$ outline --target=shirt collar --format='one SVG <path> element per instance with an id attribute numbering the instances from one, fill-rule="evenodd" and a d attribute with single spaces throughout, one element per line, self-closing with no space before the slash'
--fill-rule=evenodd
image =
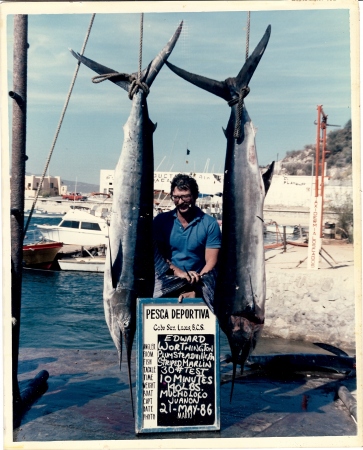
<path id="1" fill-rule="evenodd" d="M 191 222 L 187 225 L 189 226 L 193 223 L 197 221 L 200 221 L 203 215 L 205 214 L 199 207 L 195 206 L 195 210 L 196 212 L 195 216 Z M 177 208 L 176 208 L 172 211 L 175 219 L 177 219 Z"/>

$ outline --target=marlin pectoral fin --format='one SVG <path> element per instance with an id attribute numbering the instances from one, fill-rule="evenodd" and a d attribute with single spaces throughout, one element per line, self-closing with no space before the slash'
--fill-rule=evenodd
<path id="1" fill-rule="evenodd" d="M 116 256 L 113 260 L 110 261 L 111 265 L 111 271 L 112 285 L 114 289 L 116 289 L 118 281 L 119 281 L 122 269 L 122 246 L 121 241 Z M 113 256 L 112 254 L 111 257 Z"/>
<path id="2" fill-rule="evenodd" d="M 113 69 L 109 68 L 98 63 L 88 58 L 77 53 L 70 49 L 70 51 L 75 58 L 82 63 L 100 75 L 103 75 L 118 72 Z M 128 90 L 130 83 L 129 81 L 124 79 L 124 77 L 120 74 L 119 76 L 115 76 L 110 79 L 113 83 L 119 86 L 128 92 Z"/>
<path id="3" fill-rule="evenodd" d="M 222 82 L 218 81 L 199 75 L 188 72 L 168 62 L 164 63 L 176 74 L 182 78 L 198 87 L 207 91 L 222 98 L 227 101 L 231 100 L 231 96 L 226 84 L 223 80 Z"/>
<path id="4" fill-rule="evenodd" d="M 264 184 L 265 190 L 265 195 L 266 195 L 268 191 L 271 184 L 272 179 L 273 175 L 274 167 L 275 163 L 274 160 L 266 171 L 262 176 Z"/>

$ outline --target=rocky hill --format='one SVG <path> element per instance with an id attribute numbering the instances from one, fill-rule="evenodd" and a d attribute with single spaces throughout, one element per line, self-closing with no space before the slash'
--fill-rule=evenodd
<path id="1" fill-rule="evenodd" d="M 348 179 L 352 177 L 352 144 L 351 121 L 350 119 L 344 127 L 345 128 L 332 130 L 327 133 L 327 152 L 325 157 L 327 165 L 327 175 L 334 179 Z M 294 150 L 287 152 L 285 157 L 279 163 L 279 173 L 290 175 L 310 175 L 315 172 L 315 160 L 316 144 L 308 144 L 301 150 Z"/>
<path id="2" fill-rule="evenodd" d="M 74 192 L 75 188 L 79 193 L 86 194 L 88 194 L 94 192 L 98 192 L 99 190 L 99 185 L 95 184 L 93 184 L 77 181 L 78 182 L 67 180 L 63 180 L 62 178 L 62 184 L 66 186 L 67 186 L 67 191 L 70 192 Z"/>

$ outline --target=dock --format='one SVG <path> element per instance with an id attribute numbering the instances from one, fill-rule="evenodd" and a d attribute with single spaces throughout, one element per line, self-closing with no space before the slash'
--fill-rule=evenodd
<path id="1" fill-rule="evenodd" d="M 141 440 L 155 440 L 154 445 L 159 446 L 161 441 L 169 449 L 179 439 L 193 439 L 200 440 L 226 439 L 233 446 L 233 439 L 250 438 L 289 438 L 311 437 L 310 446 L 317 446 L 323 436 L 335 436 L 346 437 L 351 444 L 357 432 L 356 424 L 348 409 L 337 396 L 338 387 L 344 386 L 356 397 L 356 382 L 354 374 L 300 373 L 290 374 L 284 371 L 271 373 L 248 370 L 236 380 L 232 402 L 229 398 L 231 385 L 228 379 L 232 364 L 222 363 L 227 346 L 221 345 L 222 375 L 227 377 L 227 381 L 222 383 L 220 389 L 221 413 L 221 430 L 217 432 L 177 433 L 165 433 L 136 435 L 130 400 L 125 360 L 120 373 L 116 350 L 105 350 L 21 349 L 19 360 L 19 382 L 21 388 L 42 369 L 49 371 L 48 390 L 25 414 L 20 425 L 14 431 L 14 441 L 26 448 L 26 443 L 32 444 L 36 441 L 53 444 L 57 441 L 62 441 L 62 448 L 72 448 L 74 441 L 90 441 L 86 448 L 94 448 L 95 441 L 102 441 L 101 448 L 106 448 L 104 440 L 127 440 L 142 448 Z M 280 341 L 261 340 L 254 352 L 286 352 Z M 303 352 L 329 354 L 326 350 L 310 347 Z M 110 443 L 107 448 L 121 448 L 122 442 Z M 135 359 L 132 365 L 132 378 L 135 382 Z M 224 444 L 218 442 L 210 445 L 219 447 Z M 236 445 L 240 446 L 243 441 L 237 440 Z M 268 440 L 263 444 L 268 447 Z"/>

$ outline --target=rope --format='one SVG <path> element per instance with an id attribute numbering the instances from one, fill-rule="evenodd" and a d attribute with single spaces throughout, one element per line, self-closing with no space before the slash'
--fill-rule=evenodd
<path id="1" fill-rule="evenodd" d="M 134 94 L 141 88 L 147 96 L 149 92 L 149 88 L 146 83 L 142 82 L 139 80 L 134 79 L 130 85 L 128 94 L 130 99 L 132 99 Z"/>
<path id="2" fill-rule="evenodd" d="M 247 22 L 246 39 L 246 49 L 245 58 L 247 61 L 249 54 L 249 48 L 250 30 L 250 12 L 248 12 L 247 15 Z"/>
<path id="3" fill-rule="evenodd" d="M 232 106 L 238 102 L 237 111 L 236 124 L 234 132 L 234 138 L 239 139 L 241 135 L 241 121 L 244 99 L 250 91 L 249 87 L 242 87 L 239 93 L 239 96 L 232 99 L 228 104 Z M 246 43 L 245 59 L 247 60 L 249 55 L 249 51 L 250 29 L 250 12 L 248 12 L 247 15 Z"/>
<path id="4" fill-rule="evenodd" d="M 129 88 L 128 94 L 130 99 L 132 99 L 134 94 L 141 88 L 147 96 L 149 92 L 149 88 L 146 83 L 142 82 L 141 82 L 142 60 L 143 35 L 143 18 L 144 14 L 142 13 L 141 12 L 140 19 L 140 30 L 139 53 L 139 60 L 138 73 L 138 77 L 137 79 L 133 79 Z"/>
<path id="5" fill-rule="evenodd" d="M 60 130 L 69 102 L 81 63 L 78 61 L 66 100 L 65 104 L 62 111 L 60 119 L 53 141 L 45 166 L 34 200 L 23 232 L 23 239 L 26 233 L 34 210 L 40 191 L 41 191 L 46 172 L 48 168 L 50 161 Z M 84 53 L 88 40 L 93 24 L 95 17 L 95 13 L 92 16 L 80 54 L 81 56 Z"/>
<path id="6" fill-rule="evenodd" d="M 105 74 L 99 75 L 92 78 L 92 83 L 99 83 L 116 77 L 120 78 L 120 80 L 129 82 L 130 84 L 128 91 L 128 95 L 131 100 L 134 95 L 139 89 L 143 90 L 146 96 L 149 94 L 149 88 L 146 83 L 141 81 L 142 63 L 143 32 L 143 13 L 141 13 L 140 22 L 140 32 L 139 51 L 138 74 L 137 78 L 133 75 L 124 73 L 116 72 Z"/>
<path id="7" fill-rule="evenodd" d="M 132 74 L 123 73 L 117 72 L 114 72 L 95 76 L 92 78 L 92 82 L 97 84 L 106 80 L 109 80 L 116 77 L 120 79 L 120 81 L 126 81 L 131 83 L 128 90 L 128 97 L 132 100 L 134 94 L 141 88 L 144 92 L 146 96 L 149 94 L 149 88 L 145 82 L 142 82 L 138 79 Z"/>
<path id="8" fill-rule="evenodd" d="M 140 21 L 140 34 L 139 53 L 139 64 L 138 77 L 138 81 L 142 80 L 141 79 L 142 61 L 142 56 L 143 38 L 143 18 L 144 14 L 142 13 L 141 12 Z"/>
<path id="9" fill-rule="evenodd" d="M 238 140 L 241 136 L 241 120 L 244 101 L 244 98 L 249 94 L 250 90 L 248 86 L 246 87 L 242 87 L 242 88 L 239 93 L 237 112 L 236 124 L 234 132 L 234 138 Z"/>

